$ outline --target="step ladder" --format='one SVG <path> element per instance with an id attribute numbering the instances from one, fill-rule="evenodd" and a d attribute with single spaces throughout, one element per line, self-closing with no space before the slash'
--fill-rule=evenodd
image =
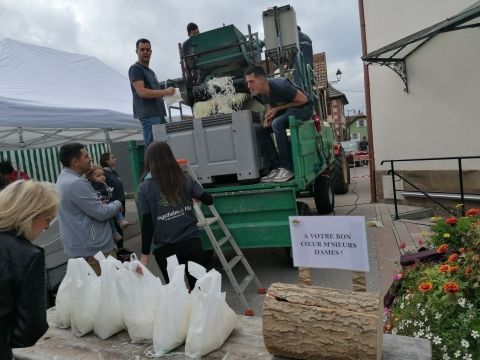
<path id="1" fill-rule="evenodd" d="M 194 209 L 198 221 L 197 226 L 202 227 L 205 231 L 212 245 L 212 246 L 224 269 L 236 294 L 240 300 L 244 309 L 244 316 L 253 316 L 253 310 L 249 307 L 244 295 L 244 291 L 253 280 L 257 287 L 259 294 L 266 294 L 266 289 L 261 284 L 247 260 L 213 204 L 208 207 L 213 217 L 205 217 L 198 202 L 194 200 Z M 191 168 L 187 160 L 183 159 L 176 160 L 183 171 L 189 174 L 194 180 L 200 184 L 195 174 Z M 247 273 L 244 279 L 239 284 L 232 271 L 235 266 L 241 264 L 243 265 Z M 231 260 L 227 260 L 221 247 L 226 244 L 230 245 L 236 255 Z M 219 239 L 216 238 L 211 228 L 212 224 L 218 224 L 224 236 Z"/>

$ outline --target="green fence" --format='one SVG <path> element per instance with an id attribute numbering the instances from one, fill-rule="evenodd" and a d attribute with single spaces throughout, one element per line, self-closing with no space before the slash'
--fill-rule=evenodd
<path id="1" fill-rule="evenodd" d="M 58 153 L 59 147 L 51 147 L 47 148 L 39 148 L 5 151 L 0 151 L 0 160 L 10 159 L 14 168 L 25 172 L 33 179 L 51 182 L 55 182 L 62 168 L 62 166 L 58 158 Z M 100 143 L 98 144 L 87 144 L 86 147 L 92 159 L 94 164 L 98 164 L 102 153 L 110 151 L 108 143 Z"/>

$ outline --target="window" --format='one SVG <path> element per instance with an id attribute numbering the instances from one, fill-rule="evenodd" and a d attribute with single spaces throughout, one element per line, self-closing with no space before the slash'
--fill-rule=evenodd
<path id="1" fill-rule="evenodd" d="M 366 123 L 365 119 L 359 119 L 361 120 L 357 120 L 356 123 L 357 127 L 366 127 Z"/>
<path id="2" fill-rule="evenodd" d="M 359 138 L 359 134 L 357 133 L 352 133 L 351 136 L 351 140 L 358 140 Z"/>

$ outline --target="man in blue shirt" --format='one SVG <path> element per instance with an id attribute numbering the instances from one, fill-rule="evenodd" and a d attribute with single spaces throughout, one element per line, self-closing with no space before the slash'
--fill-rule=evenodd
<path id="1" fill-rule="evenodd" d="M 313 101 L 303 90 L 288 79 L 282 77 L 267 79 L 267 76 L 263 68 L 259 66 L 249 66 L 245 72 L 245 77 L 250 93 L 268 106 L 265 114 L 263 124 L 256 127 L 256 131 L 264 157 L 270 170 L 269 174 L 261 178 L 261 182 L 286 182 L 294 177 L 291 151 L 286 130 L 289 126 L 289 117 L 292 116 L 299 120 L 307 120 L 311 118 L 313 114 Z M 278 148 L 278 154 L 273 141 L 271 135 L 273 131 Z"/>
<path id="2" fill-rule="evenodd" d="M 138 118 L 142 124 L 145 150 L 153 140 L 152 125 L 157 124 L 165 123 L 166 112 L 163 100 L 163 96 L 172 96 L 175 92 L 175 88 L 171 87 L 162 90 L 155 74 L 149 67 L 149 64 L 152 52 L 149 40 L 145 39 L 139 39 L 136 43 L 136 52 L 139 60 L 129 68 L 129 76 L 133 98 L 133 108 L 134 118 Z"/>

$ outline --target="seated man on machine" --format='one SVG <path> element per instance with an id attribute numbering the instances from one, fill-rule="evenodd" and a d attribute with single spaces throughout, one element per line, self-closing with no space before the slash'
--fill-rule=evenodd
<path id="1" fill-rule="evenodd" d="M 267 110 L 264 117 L 263 124 L 257 125 L 256 130 L 257 135 L 263 155 L 266 161 L 266 165 L 270 171 L 267 175 L 261 178 L 261 182 L 272 182 L 279 183 L 289 181 L 294 177 L 292 156 L 286 129 L 289 128 L 289 117 L 293 115 L 296 119 L 305 121 L 312 118 L 313 112 L 313 101 L 302 89 L 287 78 L 280 77 L 267 79 L 266 71 L 261 67 L 253 65 L 247 68 L 244 73 L 247 85 L 249 90 L 253 96 L 258 98 L 262 103 L 267 104 Z M 276 142 L 278 147 L 278 154 L 271 136 L 272 132 L 274 133 Z"/>

